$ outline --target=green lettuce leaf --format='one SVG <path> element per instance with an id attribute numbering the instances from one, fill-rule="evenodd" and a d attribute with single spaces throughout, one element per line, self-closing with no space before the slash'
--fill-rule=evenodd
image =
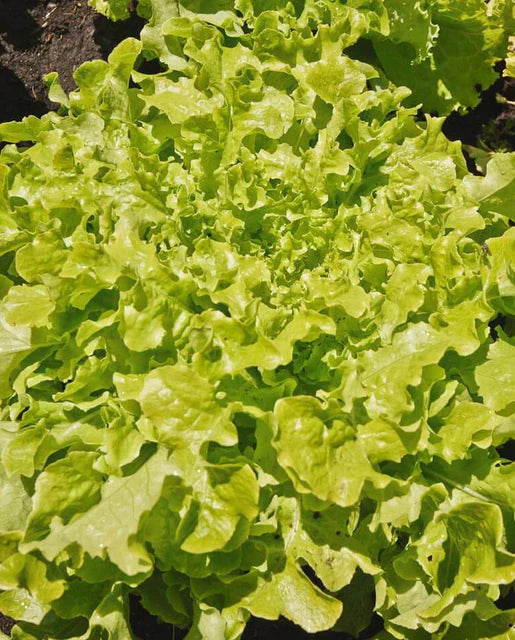
<path id="1" fill-rule="evenodd" d="M 128 38 L 104 61 L 89 61 L 75 71 L 76 90 L 65 96 L 54 73 L 45 80 L 61 111 L 0 126 L 0 211 L 0 497 L 0 611 L 17 618 L 14 640 L 131 638 L 130 596 L 136 595 L 148 611 L 189 630 L 189 640 L 239 640 L 250 617 L 287 618 L 310 633 L 333 629 L 359 637 L 376 614 L 385 625 L 378 638 L 411 639 L 506 636 L 512 615 L 495 604 L 514 579 L 513 468 L 504 447 L 513 437 L 514 288 L 512 208 L 515 168 L 512 154 L 493 154 L 484 176 L 470 176 L 459 144 L 442 135 L 443 118 L 418 118 L 416 105 L 442 113 L 477 101 L 476 84 L 487 87 L 511 26 L 511 8 L 505 0 L 451 2 L 226 0 L 142 0 L 136 9 L 147 22 L 140 39 Z M 128 4 L 107 0 L 96 7 L 115 18 L 127 16 Z"/>

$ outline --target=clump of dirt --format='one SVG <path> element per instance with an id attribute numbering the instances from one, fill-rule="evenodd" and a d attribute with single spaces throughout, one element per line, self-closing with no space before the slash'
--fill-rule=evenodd
<path id="1" fill-rule="evenodd" d="M 0 0 L 0 121 L 18 120 L 25 116 L 32 114 L 40 116 L 57 105 L 48 100 L 43 75 L 52 71 L 58 71 L 64 90 L 69 91 L 74 90 L 73 72 L 82 62 L 106 57 L 117 43 L 129 36 L 138 37 L 144 22 L 134 13 L 128 21 L 114 23 L 99 15 L 87 4 L 87 0 Z"/>

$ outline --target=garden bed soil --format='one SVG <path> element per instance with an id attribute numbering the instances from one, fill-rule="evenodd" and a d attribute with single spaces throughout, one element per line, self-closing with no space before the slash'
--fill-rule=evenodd
<path id="1" fill-rule="evenodd" d="M 113 23 L 93 11 L 84 0 L 0 0 L 0 122 L 19 119 L 30 114 L 39 116 L 57 106 L 48 99 L 42 76 L 52 71 L 58 71 L 64 90 L 69 91 L 74 89 L 73 73 L 77 66 L 88 60 L 106 57 L 116 44 L 128 36 L 138 36 L 143 23 L 135 14 L 126 22 Z M 445 123 L 444 130 L 448 137 L 474 147 L 483 145 L 493 151 L 515 150 L 515 105 L 509 103 L 515 101 L 515 81 L 502 78 L 501 74 L 496 84 L 484 93 L 480 105 L 466 115 L 452 114 Z M 308 634 L 286 620 L 274 621 L 251 620 L 243 636 L 244 640 L 262 640 L 273 638 L 284 640 L 346 640 L 350 637 L 343 633 L 331 632 Z M 131 597 L 131 625 L 136 636 L 141 640 L 181 640 L 187 633 L 160 621 L 142 608 L 137 598 Z M 0 613 L 0 630 L 9 636 L 14 621 Z M 363 638 L 371 637 L 380 630 L 380 621 L 376 618 L 363 634 Z M 471 169 L 476 170 L 473 161 L 469 158 Z"/>
<path id="2" fill-rule="evenodd" d="M 128 36 L 139 36 L 143 21 L 134 14 L 129 21 L 114 23 L 93 11 L 88 5 L 86 0 L 0 0 L 0 121 L 18 120 L 30 114 L 39 116 L 57 106 L 47 99 L 47 91 L 43 81 L 43 75 L 52 71 L 58 71 L 64 90 L 69 91 L 74 90 L 73 72 L 82 62 L 106 57 L 116 44 Z"/>

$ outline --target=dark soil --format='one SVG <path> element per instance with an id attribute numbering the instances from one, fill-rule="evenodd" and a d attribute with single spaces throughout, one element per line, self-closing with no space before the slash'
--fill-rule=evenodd
<path id="1" fill-rule="evenodd" d="M 0 122 L 18 119 L 31 114 L 40 116 L 57 105 L 48 100 L 47 91 L 42 79 L 43 75 L 52 71 L 58 71 L 64 90 L 69 91 L 74 90 L 73 72 L 82 62 L 106 57 L 116 44 L 128 36 L 138 36 L 144 21 L 134 15 L 129 21 L 114 23 L 93 11 L 87 4 L 87 0 L 0 0 Z"/>
<path id="2" fill-rule="evenodd" d="M 0 631 L 7 635 L 10 635 L 11 630 L 14 625 L 15 625 L 15 621 L 10 618 L 6 616 L 4 616 L 0 611 Z"/>
<path id="3" fill-rule="evenodd" d="M 84 61 L 106 57 L 116 44 L 128 36 L 138 36 L 143 23 L 135 14 L 127 22 L 113 23 L 95 13 L 87 4 L 87 0 L 0 0 L 0 122 L 19 119 L 30 114 L 38 116 L 57 106 L 48 100 L 42 75 L 57 70 L 64 90 L 74 90 L 73 71 Z M 445 123 L 444 131 L 449 138 L 474 147 L 481 146 L 486 150 L 503 151 L 515 149 L 515 106 L 506 101 L 515 101 L 515 80 L 500 77 L 497 83 L 484 93 L 480 105 L 466 115 L 452 114 Z M 242 640 L 262 640 L 273 638 L 284 640 L 348 640 L 349 636 L 343 633 L 330 632 L 309 634 L 285 620 L 269 621 L 251 619 Z M 131 625 L 136 636 L 142 640 L 182 640 L 187 632 L 163 623 L 156 617 L 148 614 L 134 596 L 131 600 Z M 0 630 L 9 636 L 14 621 L 0 613 Z M 369 638 L 381 629 L 378 617 L 363 634 L 362 638 Z M 513 448 L 506 446 L 505 457 L 513 459 Z M 469 156 L 470 169 L 476 170 L 475 164 Z"/>

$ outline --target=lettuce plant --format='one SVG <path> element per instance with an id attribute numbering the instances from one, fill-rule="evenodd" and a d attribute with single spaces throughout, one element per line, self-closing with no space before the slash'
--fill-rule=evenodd
<path id="1" fill-rule="evenodd" d="M 148 21 L 140 40 L 127 39 L 104 61 L 87 62 L 76 71 L 77 91 L 65 96 L 54 73 L 47 77 L 51 98 L 61 103 L 60 113 L 0 125 L 0 138 L 9 143 L 0 154 L 0 495 L 0 611 L 18 620 L 13 640 L 129 640 L 128 596 L 135 593 L 148 611 L 189 630 L 188 640 L 238 640 L 251 616 L 268 619 L 284 616 L 311 633 L 332 628 L 358 636 L 376 613 L 385 623 L 376 640 L 509 640 L 515 613 L 495 605 L 514 580 L 513 466 L 497 451 L 514 436 L 515 386 L 513 197 L 515 192 L 515 154 L 495 154 L 484 177 L 469 175 L 460 147 L 441 134 L 442 118 L 418 118 L 407 88 L 392 84 L 385 59 L 409 46 L 423 69 L 440 74 L 437 51 L 448 42 L 448 29 L 470 29 L 494 51 L 506 23 L 502 2 L 476 3 L 469 22 L 454 24 L 452 3 L 249 0 L 177 3 L 147 0 L 138 6 Z M 432 105 L 476 100 L 457 80 L 446 94 L 442 77 L 421 87 Z M 158 59 L 161 69 L 150 74 L 142 59 Z M 405 59 L 398 69 L 408 80 L 414 67 Z M 403 33 L 403 10 L 416 22 Z M 105 4 L 116 18 L 125 3 Z M 469 73 L 490 65 L 487 54 Z M 483 14 L 497 26 L 480 28 Z"/>
<path id="2" fill-rule="evenodd" d="M 473 107 L 479 102 L 479 90 L 488 88 L 498 77 L 492 66 L 506 56 L 509 36 L 515 34 L 515 11 L 511 0 L 350 0 L 239 0 L 185 0 L 180 4 L 165 0 L 140 0 L 137 11 L 151 20 L 141 35 L 149 57 L 157 56 L 171 69 L 182 70 L 182 56 L 176 57 L 177 45 L 171 34 L 163 34 L 161 27 L 165 18 L 195 13 L 212 24 L 229 30 L 226 35 L 241 37 L 244 29 L 265 23 L 272 41 L 268 45 L 270 53 L 286 61 L 300 43 L 298 39 L 309 40 L 309 30 L 315 35 L 319 28 L 340 24 L 348 39 L 339 50 L 354 46 L 350 55 L 366 61 L 383 70 L 389 79 L 398 85 L 408 86 L 413 93 L 407 100 L 411 106 L 422 103 L 425 111 L 444 114 L 458 107 Z M 125 0 L 89 0 L 96 9 L 114 19 L 129 17 L 129 3 Z M 352 30 L 343 24 L 349 19 L 353 21 Z M 293 32 L 289 32 L 293 19 L 296 23 Z M 266 21 L 273 13 L 275 22 Z"/>

